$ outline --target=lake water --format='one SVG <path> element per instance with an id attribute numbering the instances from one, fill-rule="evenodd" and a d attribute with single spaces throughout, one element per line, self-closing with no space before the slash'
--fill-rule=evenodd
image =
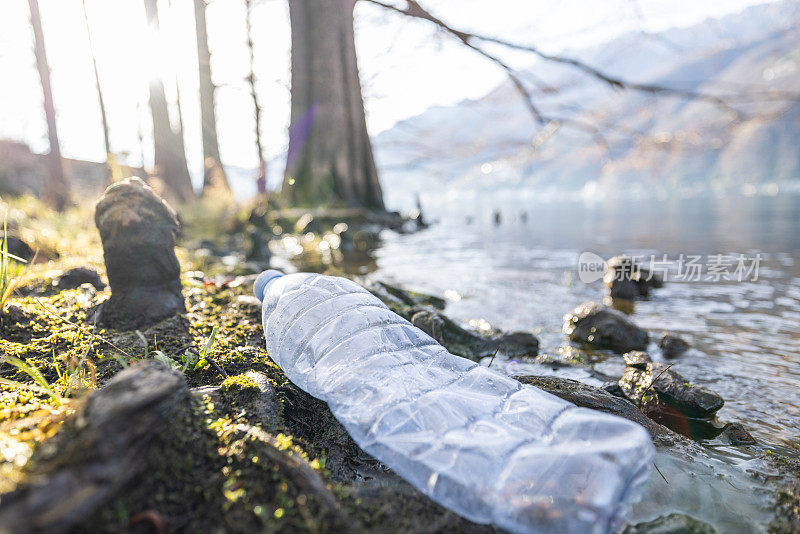
<path id="1" fill-rule="evenodd" d="M 800 195 L 781 194 L 772 196 L 717 196 L 589 202 L 537 202 L 528 196 L 495 198 L 468 198 L 437 202 L 427 217 L 440 219 L 426 231 L 405 235 L 385 232 L 369 276 L 394 281 L 408 288 L 446 296 L 448 316 L 476 326 L 488 324 L 499 329 L 532 331 L 540 337 L 543 352 L 556 356 L 569 349 L 561 330 L 562 316 L 584 301 L 603 301 L 603 282 L 583 283 L 578 278 L 578 257 L 587 250 L 606 258 L 623 252 L 644 258 L 668 256 L 670 271 L 667 284 L 649 299 L 637 303 L 630 319 L 651 332 L 651 341 L 663 331 L 675 332 L 688 340 L 693 349 L 669 363 L 688 380 L 718 392 L 727 401 L 718 418 L 743 423 L 761 445 L 795 456 L 800 448 Z M 645 518 L 677 509 L 715 523 L 721 532 L 763 530 L 769 518 L 769 493 L 750 475 L 755 471 L 770 475 L 753 450 L 709 445 L 707 458 L 690 460 L 663 452 L 656 461 L 669 483 L 654 474 L 642 500 L 634 509 L 634 518 Z M 705 273 L 700 280 L 675 280 L 682 253 L 685 259 L 692 255 L 726 255 L 743 255 L 751 261 L 760 255 L 757 279 L 727 280 Z M 498 361 L 492 366 L 504 366 L 509 372 L 538 374 L 550 371 L 541 364 Z M 622 374 L 620 357 L 611 357 L 596 366 L 605 374 Z M 664 360 L 653 342 L 649 350 L 656 360 Z M 588 375 L 576 370 L 575 377 L 593 383 Z M 494 209 L 500 212 L 501 224 L 494 224 Z"/>

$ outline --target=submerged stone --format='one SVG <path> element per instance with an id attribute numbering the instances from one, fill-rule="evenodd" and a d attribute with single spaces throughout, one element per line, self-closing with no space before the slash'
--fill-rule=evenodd
<path id="1" fill-rule="evenodd" d="M 741 445 L 752 445 L 756 443 L 755 439 L 746 429 L 741 423 L 728 423 L 719 436 L 724 441 L 732 445 L 738 446 Z"/>
<path id="2" fill-rule="evenodd" d="M 676 335 L 664 332 L 659 342 L 659 346 L 661 349 L 663 355 L 668 358 L 672 358 L 680 355 L 688 350 L 690 346 L 684 339 Z"/>
<path id="3" fill-rule="evenodd" d="M 446 301 L 442 298 L 426 294 L 407 290 L 381 281 L 369 284 L 366 286 L 373 294 L 385 303 L 395 302 L 395 303 L 407 306 L 429 306 L 442 311 L 446 305 Z"/>
<path id="4" fill-rule="evenodd" d="M 517 379 L 522 383 L 532 385 L 581 407 L 588 408 L 623 417 L 642 425 L 651 435 L 657 445 L 672 445 L 682 439 L 668 428 L 650 419 L 632 403 L 628 399 L 621 398 L 604 389 L 593 387 L 574 380 L 550 376 L 518 376 Z"/>
<path id="5" fill-rule="evenodd" d="M 652 363 L 652 359 L 647 353 L 640 351 L 632 351 L 624 354 L 623 356 L 626 366 L 634 367 L 640 369 L 645 369 L 648 363 Z"/>
<path id="6" fill-rule="evenodd" d="M 130 178 L 111 185 L 96 204 L 95 222 L 101 236 L 108 279 L 112 290 L 112 296 L 104 305 L 100 318 L 101 324 L 124 328 L 136 328 L 185 311 L 184 299 L 181 293 L 180 266 L 174 251 L 176 231 L 180 230 L 176 212 L 148 186 L 138 178 Z"/>
<path id="7" fill-rule="evenodd" d="M 532 357 L 538 355 L 540 343 L 537 337 L 531 333 L 525 332 L 514 332 L 510 333 L 501 334 L 498 339 L 500 345 L 500 349 L 506 357 L 519 357 L 528 356 Z"/>
<path id="8" fill-rule="evenodd" d="M 662 363 L 646 361 L 647 355 L 643 353 L 625 354 L 626 363 L 630 360 L 634 365 L 629 364 L 620 380 L 619 384 L 626 396 L 635 403 L 642 405 L 656 403 L 665 404 L 675 408 L 684 416 L 688 417 L 709 418 L 721 408 L 724 404 L 722 397 L 715 393 L 702 387 L 690 384 L 685 378 Z"/>
<path id="9" fill-rule="evenodd" d="M 642 267 L 631 258 L 625 255 L 618 255 L 606 261 L 607 269 L 603 279 L 610 292 L 610 296 L 615 299 L 632 300 L 648 297 L 651 289 L 663 287 L 663 280 L 657 275 Z"/>
<path id="10" fill-rule="evenodd" d="M 435 308 L 419 306 L 411 309 L 408 314 L 408 319 L 412 324 L 432 337 L 452 353 L 476 361 L 501 353 L 505 357 L 533 357 L 537 355 L 539 350 L 539 340 L 532 334 L 526 332 L 498 333 L 483 335 L 462 327 Z"/>
<path id="11" fill-rule="evenodd" d="M 498 343 L 492 339 L 481 336 L 462 327 L 436 309 L 427 307 L 415 307 L 409 314 L 409 320 L 412 324 L 432 337 L 454 354 L 477 361 L 485 357 L 490 356 L 497 350 Z"/>
<path id="12" fill-rule="evenodd" d="M 572 313 L 564 316 L 563 331 L 571 341 L 599 349 L 608 349 L 622 353 L 634 350 L 646 350 L 648 342 L 648 333 L 637 326 L 619 312 L 601 306 L 592 302 L 579 305 Z"/>
<path id="13" fill-rule="evenodd" d="M 451 353 L 477 361 L 497 353 L 509 358 L 520 357 L 535 357 L 539 351 L 539 340 L 534 334 L 527 332 L 517 332 L 505 333 L 496 331 L 482 332 L 475 331 L 462 327 L 441 312 L 446 307 L 446 301 L 442 298 L 422 293 L 411 291 L 379 281 L 368 282 L 365 287 L 391 309 L 408 320 L 448 349 Z"/>

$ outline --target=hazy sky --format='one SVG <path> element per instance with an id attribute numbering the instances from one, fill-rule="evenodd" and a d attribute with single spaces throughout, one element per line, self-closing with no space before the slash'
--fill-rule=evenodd
<path id="1" fill-rule="evenodd" d="M 201 166 L 201 155 L 192 0 L 160 0 L 162 39 L 159 43 L 146 31 L 141 0 L 86 0 L 110 124 L 112 151 L 129 154 L 131 164 L 140 163 L 144 144 L 144 160 L 149 166 L 152 156 L 147 84 L 150 77 L 158 74 L 166 79 L 169 100 L 175 101 L 177 78 L 184 118 L 187 152 L 193 172 Z M 357 45 L 371 133 L 376 133 L 433 105 L 449 104 L 482 95 L 506 78 L 501 70 L 425 23 L 390 14 L 375 6 L 360 1 L 356 10 Z M 738 11 L 757 0 L 430 0 L 421 3 L 452 25 L 534 44 L 553 51 L 590 45 L 631 30 L 657 31 L 674 26 L 687 26 L 707 17 Z M 48 56 L 50 61 L 59 132 L 65 156 L 103 161 L 102 133 L 81 0 L 40 0 Z M 240 0 L 214 0 L 207 10 L 214 82 L 218 84 L 217 105 L 222 158 L 226 164 L 248 167 L 256 165 L 252 104 L 243 81 L 248 69 L 244 35 L 244 2 Z M 37 151 L 47 151 L 41 91 L 34 61 L 27 0 L 2 0 L 0 15 L 0 137 L 27 141 Z M 259 98 L 265 110 L 260 131 L 270 158 L 285 150 L 289 105 L 289 46 L 288 7 L 284 0 L 263 0 L 256 6 L 255 35 Z M 504 53 L 503 57 L 518 68 L 532 63 L 530 55 Z M 159 62 L 151 65 L 146 52 L 156 46 Z"/>

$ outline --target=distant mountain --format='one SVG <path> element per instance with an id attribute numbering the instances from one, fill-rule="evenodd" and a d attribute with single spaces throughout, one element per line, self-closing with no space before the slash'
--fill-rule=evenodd
<path id="1" fill-rule="evenodd" d="M 538 148 L 531 142 L 543 133 L 540 125 L 534 124 L 522 100 L 510 83 L 502 84 L 483 97 L 447 107 L 434 107 L 376 136 L 374 144 L 383 182 L 391 203 L 406 207 L 415 192 L 438 195 L 447 189 L 493 190 L 520 186 L 566 193 L 578 190 L 605 191 L 684 187 L 750 187 L 765 183 L 800 180 L 800 102 L 731 101 L 741 115 L 711 103 L 617 90 L 572 68 L 540 60 L 524 73 L 530 85 L 543 80 L 554 92 L 537 92 L 537 104 L 549 117 L 570 116 L 599 125 L 611 149 L 605 152 L 588 133 L 563 125 Z M 741 92 L 743 85 L 761 91 L 800 92 L 800 1 L 786 1 L 750 7 L 737 14 L 707 20 L 688 28 L 672 29 L 656 35 L 628 34 L 589 49 L 563 52 L 628 80 L 715 94 Z"/>

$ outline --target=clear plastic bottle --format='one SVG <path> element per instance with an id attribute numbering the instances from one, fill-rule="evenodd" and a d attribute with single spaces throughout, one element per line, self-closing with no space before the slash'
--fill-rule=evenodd
<path id="1" fill-rule="evenodd" d="M 637 488 L 647 476 L 654 451 L 649 435 L 641 426 L 625 419 L 576 406 L 550 394 L 446 351 L 433 339 L 396 314 L 366 290 L 348 279 L 303 273 L 284 275 L 276 271 L 265 271 L 255 283 L 255 293 L 262 303 L 267 352 L 294 384 L 326 403 L 358 445 L 438 503 L 476 523 L 491 524 L 515 532 L 550 532 L 567 533 L 610 532 L 619 527 Z"/>

